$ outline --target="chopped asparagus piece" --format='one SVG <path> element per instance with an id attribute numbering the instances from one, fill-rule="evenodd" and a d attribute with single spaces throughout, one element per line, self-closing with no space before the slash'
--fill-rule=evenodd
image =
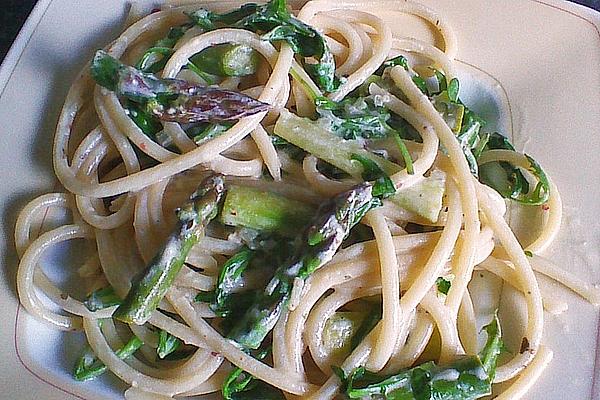
<path id="1" fill-rule="evenodd" d="M 295 145 L 355 177 L 360 178 L 364 168 L 359 161 L 352 160 L 352 155 L 356 154 L 374 161 L 388 176 L 402 169 L 398 165 L 368 151 L 358 142 L 353 140 L 345 140 L 329 132 L 325 126 L 306 118 L 299 117 L 287 111 L 283 110 L 275 126 L 275 134 Z"/>
<path id="2" fill-rule="evenodd" d="M 303 226 L 309 221 L 314 209 L 304 203 L 287 198 L 278 194 L 244 186 L 230 186 L 226 194 L 220 218 L 222 223 L 226 225 L 247 227 L 259 231 L 265 231 L 289 234 L 297 233 L 298 227 Z"/>
<path id="3" fill-rule="evenodd" d="M 442 205 L 442 201 L 445 191 L 445 174 L 438 170 L 434 170 L 429 176 L 411 186 L 406 188 L 400 187 L 395 194 L 387 198 L 392 202 L 402 208 L 424 218 L 428 221 L 433 223 L 437 222 Z"/>
<path id="4" fill-rule="evenodd" d="M 258 68 L 259 58 L 257 52 L 249 46 L 228 44 L 223 44 L 210 47 L 191 57 L 190 61 L 201 70 L 210 74 L 221 76 L 245 76 L 254 74 Z"/>

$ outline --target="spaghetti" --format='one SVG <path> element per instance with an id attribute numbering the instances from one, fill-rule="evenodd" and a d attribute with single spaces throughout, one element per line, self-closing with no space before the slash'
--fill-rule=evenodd
<path id="1" fill-rule="evenodd" d="M 78 363 L 79 379 L 93 378 L 108 369 L 131 387 L 124 396 L 131 399 L 192 396 L 221 391 L 225 398 L 254 398 L 267 395 L 321 399 L 397 395 L 415 390 L 414 371 L 429 373 L 425 386 L 434 394 L 437 380 L 451 385 L 466 374 L 484 386 L 479 397 L 490 393 L 491 383 L 512 381 L 501 398 L 521 399 L 553 356 L 541 343 L 545 309 L 560 313 L 563 304 L 543 297 L 535 272 L 559 281 L 595 305 L 600 303 L 598 291 L 554 266 L 538 254 L 548 247 L 560 227 L 561 199 L 556 186 L 533 159 L 519 153 L 501 135 L 484 133 L 482 120 L 459 99 L 454 59 L 458 40 L 446 20 L 428 7 L 408 1 L 330 1 L 314 0 L 289 13 L 284 2 L 242 6 L 236 1 L 174 4 L 144 17 L 130 16 L 128 28 L 80 73 L 67 95 L 54 139 L 53 166 L 66 192 L 43 195 L 25 207 L 16 224 L 16 246 L 21 259 L 17 279 L 20 300 L 29 313 L 62 330 L 84 330 L 90 347 Z M 191 228 L 176 209 L 204 194 L 197 184 L 215 172 L 222 174 L 226 198 L 213 205 L 220 211 L 201 224 L 205 234 L 186 246 L 178 269 L 146 318 L 123 321 L 121 309 L 140 284 L 139 276 L 173 249 L 167 244 L 179 239 L 172 226 Z M 475 270 L 486 270 L 521 292 L 528 310 L 521 348 L 504 355 L 496 369 L 501 332 L 494 315 L 477 316 L 469 286 Z M 267 106 L 231 119 L 179 120 L 167 114 L 183 92 L 164 92 L 182 84 L 189 92 L 211 90 Z M 84 239 L 93 249 L 78 273 L 91 294 L 85 302 L 63 292 L 44 273 L 38 263 L 46 250 L 73 239 Z M 289 267 L 302 248 L 322 262 L 312 269 L 291 275 L 268 331 L 244 331 L 261 296 L 283 281 L 269 265 Z M 537 239 L 523 249 L 505 220 L 505 198 L 542 210 L 546 218 Z M 427 22 L 445 40 L 442 48 L 405 36 L 397 36 L 377 14 L 383 10 L 411 14 Z M 49 209 L 60 209 L 70 214 L 70 223 L 36 235 Z M 163 89 L 144 98 L 127 95 L 124 75 Z M 489 343 L 479 355 L 477 319 L 494 319 L 486 328 Z M 98 65 L 109 62 L 117 72 L 112 86 L 99 79 Z M 366 209 L 350 212 L 345 206 L 363 195 L 371 196 Z M 310 231 L 324 217 L 337 233 Z M 476 366 L 461 370 L 455 360 L 471 361 Z M 298 265 L 304 271 L 309 263 L 304 252 Z M 469 398 L 454 387 L 453 398 Z M 205 101 L 186 94 L 185 101 Z M 390 376 L 402 383 L 385 383 Z M 211 54 L 210 64 L 200 63 Z"/>

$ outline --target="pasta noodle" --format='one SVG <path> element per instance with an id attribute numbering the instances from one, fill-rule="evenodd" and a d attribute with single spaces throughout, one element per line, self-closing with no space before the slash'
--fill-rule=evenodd
<path id="1" fill-rule="evenodd" d="M 183 1 L 143 17 L 135 6 L 123 33 L 106 48 L 107 55 L 143 67 L 143 58 L 163 63 L 153 71 L 155 82 L 186 82 L 252 97 L 269 107 L 226 121 L 179 121 L 156 115 L 147 117 L 160 128 L 149 135 L 135 100 L 99 81 L 95 60 L 84 68 L 69 90 L 56 130 L 53 153 L 54 169 L 66 192 L 41 195 L 24 208 L 15 227 L 15 241 L 20 258 L 17 280 L 20 301 L 30 314 L 62 330 L 84 330 L 97 364 L 82 362 L 83 371 L 100 363 L 131 387 L 124 394 L 127 399 L 169 398 L 204 394 L 232 390 L 275 390 L 280 396 L 319 399 L 340 398 L 353 389 L 353 374 L 362 367 L 383 377 L 421 365 L 418 360 L 433 360 L 442 367 L 464 357 L 481 357 L 482 368 L 468 372 L 486 384 L 512 381 L 498 398 L 521 399 L 552 359 L 552 352 L 541 344 L 545 310 L 556 314 L 565 310 L 567 304 L 544 296 L 547 290 L 538 284 L 536 272 L 559 282 L 597 306 L 600 302 L 600 291 L 557 267 L 540 255 L 552 242 L 560 227 L 562 205 L 557 187 L 532 159 L 515 151 L 510 144 L 491 145 L 502 138 L 483 133 L 478 118 L 457 98 L 456 37 L 446 19 L 427 7 L 410 1 L 327 1 L 295 2 L 293 14 L 278 10 L 284 32 L 281 38 L 252 7 L 239 9 L 259 22 L 242 22 L 223 12 L 237 9 L 243 3 Z M 334 250 L 316 270 L 293 276 L 276 320 L 260 340 L 270 344 L 262 354 L 227 334 L 228 314 L 215 305 L 225 278 L 239 283 L 231 296 L 270 290 L 265 277 L 271 265 L 293 256 L 299 247 L 272 248 L 267 256 L 254 248 L 274 241 L 296 247 L 304 234 L 315 249 L 322 244 L 296 220 L 287 221 L 265 240 L 261 229 L 226 222 L 225 208 L 236 187 L 253 192 L 259 207 L 295 217 L 323 212 L 329 199 L 366 186 L 375 193 L 384 183 L 393 193 L 375 196 L 383 206 L 371 208 L 354 229 L 349 221 Z M 160 248 L 167 252 L 177 207 L 181 206 L 200 183 L 215 172 L 223 174 L 227 193 L 220 217 L 206 227 L 204 236 L 187 249 L 181 267 L 146 321 L 125 323 L 116 316 L 147 266 L 160 261 Z M 470 284 L 475 270 L 487 270 L 522 294 L 527 308 L 521 348 L 491 371 L 477 345 L 481 319 Z M 46 251 L 74 238 L 85 241 L 93 250 L 77 273 L 91 295 L 84 301 L 62 291 L 43 273 L 39 262 Z M 231 45 L 243 47 L 257 64 L 251 74 L 217 76 L 195 66 L 195 56 Z M 541 208 L 545 215 L 539 236 L 523 248 L 505 220 L 506 198 Z M 380 16 L 383 10 L 414 15 L 442 35 L 443 48 L 393 31 Z M 223 277 L 243 252 L 253 252 L 250 276 Z M 50 208 L 69 212 L 70 222 L 47 231 L 43 223 Z M 511 168 L 505 188 L 488 176 Z M 409 67 L 413 58 L 431 66 L 428 75 Z M 113 304 L 95 305 L 107 288 L 114 291 Z M 314 40 L 323 48 L 306 55 L 303 40 Z M 242 203 L 232 205 L 231 218 L 245 218 Z M 333 65 L 331 86 L 324 83 L 327 66 Z M 174 350 L 182 359 L 163 359 Z M 360 187 L 360 177 L 375 183 Z M 289 201 L 290 210 L 276 211 Z M 203 7 L 211 12 L 192 14 Z M 239 53 L 231 62 L 242 63 Z"/>

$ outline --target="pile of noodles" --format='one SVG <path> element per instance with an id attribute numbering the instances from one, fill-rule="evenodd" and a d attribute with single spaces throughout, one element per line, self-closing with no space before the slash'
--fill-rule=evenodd
<path id="1" fill-rule="evenodd" d="M 497 399 L 519 399 L 533 384 L 553 355 L 541 345 L 544 311 L 559 312 L 565 304 L 541 292 L 535 273 L 556 279 L 596 304 L 599 294 L 539 256 L 557 234 L 561 218 L 561 199 L 553 183 L 541 233 L 526 249 L 534 257 L 528 257 L 504 219 L 505 201 L 494 191 L 478 182 L 471 172 L 455 135 L 403 68 L 392 69 L 391 78 L 408 102 L 373 84 L 370 89 L 393 112 L 417 129 L 424 141 L 409 145 L 414 158 L 414 175 L 403 170 L 390 177 L 398 188 L 409 188 L 434 169 L 444 173 L 446 185 L 444 205 L 433 232 L 408 233 L 404 228 L 415 216 L 390 202 L 369 212 L 362 222 L 372 228 L 374 240 L 354 244 L 339 251 L 332 260 L 305 281 L 297 280 L 289 306 L 272 333 L 272 360 L 258 361 L 225 338 L 210 324 L 215 315 L 206 304 L 193 301 L 196 293 L 213 289 L 222 263 L 243 245 L 237 236 L 210 232 L 193 248 L 182 271 L 147 325 L 126 327 L 107 318 L 100 327 L 96 320 L 111 317 L 114 307 L 95 312 L 54 285 L 38 265 L 45 251 L 72 239 L 84 239 L 92 249 L 86 262 L 75 270 L 87 291 L 111 285 L 121 298 L 130 290 L 132 277 L 148 263 L 174 224 L 173 210 L 186 199 L 209 170 L 225 173 L 227 181 L 256 187 L 315 205 L 355 183 L 330 179 L 319 171 L 316 157 L 309 154 L 299 163 L 274 147 L 269 136 L 283 108 L 304 117 L 313 114 L 314 106 L 301 86 L 306 83 L 319 92 L 286 43 L 276 47 L 253 32 L 236 29 L 218 29 L 204 34 L 192 28 L 179 40 L 161 75 L 199 82 L 188 70 L 181 70 L 192 55 L 219 43 L 239 43 L 253 48 L 264 58 L 251 86 L 241 78 L 228 77 L 218 86 L 243 92 L 272 105 L 272 110 L 243 118 L 223 134 L 198 146 L 188 137 L 177 122 L 164 123 L 164 130 L 178 150 L 166 149 L 148 137 L 131 120 L 116 95 L 94 84 L 87 65 L 70 88 L 58 123 L 53 150 L 54 169 L 66 191 L 41 196 L 24 208 L 16 226 L 16 242 L 21 261 L 17 278 L 20 301 L 31 314 L 63 330 L 83 330 L 94 352 L 110 371 L 131 386 L 125 396 L 135 399 L 147 392 L 165 396 L 189 396 L 217 392 L 233 364 L 288 394 L 317 399 L 333 399 L 340 391 L 340 381 L 329 366 L 336 363 L 347 372 L 360 365 L 372 371 L 391 374 L 415 364 L 435 336 L 442 363 L 462 354 L 477 354 L 478 326 L 468 285 L 475 270 L 487 270 L 518 290 L 525 302 L 528 316 L 522 330 L 528 346 L 498 366 L 494 382 L 513 381 Z M 298 18 L 322 31 L 336 60 L 338 76 L 348 77 L 328 98 L 339 101 L 376 71 L 385 60 L 400 53 L 424 61 L 445 73 L 449 80 L 457 75 L 453 60 L 457 53 L 457 39 L 444 17 L 422 5 L 408 1 L 312 1 L 294 11 Z M 203 7 L 220 12 L 238 7 L 242 3 L 225 1 L 167 7 L 133 22 L 106 50 L 130 65 L 171 27 L 188 21 L 183 12 Z M 324 346 L 323 333 L 328 318 L 341 309 L 373 296 L 381 298 L 382 320 L 344 360 L 334 359 Z M 377 15 L 391 11 L 415 15 L 426 21 L 444 39 L 442 48 L 411 38 L 411 31 L 399 36 Z M 165 330 L 196 350 L 183 361 L 153 361 L 157 340 L 152 326 Z M 131 333 L 146 343 L 136 356 L 122 361 L 114 352 Z M 69 210 L 71 222 L 48 231 L 40 228 L 50 209 Z M 508 160 L 514 165 L 528 167 L 526 159 L 514 152 L 490 151 L 481 162 Z M 436 278 L 452 275 L 452 285 L 446 297 L 437 293 Z M 266 167 L 271 179 L 261 178 Z"/>

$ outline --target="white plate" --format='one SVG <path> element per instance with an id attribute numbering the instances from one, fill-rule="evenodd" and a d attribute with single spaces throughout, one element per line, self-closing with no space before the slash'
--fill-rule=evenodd
<path id="1" fill-rule="evenodd" d="M 574 4 L 553 0 L 457 1 L 445 0 L 426 0 L 452 23 L 458 35 L 461 70 L 482 77 L 496 103 L 506 103 L 509 113 L 499 122 L 521 147 L 533 155 L 553 177 L 563 196 L 566 217 L 559 238 L 547 255 L 564 268 L 587 280 L 600 282 L 600 178 L 600 127 L 600 14 Z M 75 2 L 68 0 L 40 0 L 0 69 L 0 151 L 2 211 L 0 297 L 3 321 L 0 325 L 0 388 L 4 399 L 107 399 L 123 388 L 108 376 L 95 383 L 76 383 L 69 377 L 72 363 L 80 347 L 81 338 L 73 334 L 62 334 L 34 322 L 18 305 L 15 294 L 15 275 L 17 260 L 14 248 L 13 229 L 18 210 L 34 196 L 52 190 L 55 184 L 50 155 L 54 126 L 67 89 L 74 76 L 94 51 L 115 37 L 124 19 L 126 6 L 124 0 L 88 0 Z M 554 359 L 527 399 L 600 400 L 598 336 L 598 310 L 561 288 L 557 288 L 569 304 L 569 311 L 561 316 L 546 315 L 545 343 L 554 350 Z"/>

